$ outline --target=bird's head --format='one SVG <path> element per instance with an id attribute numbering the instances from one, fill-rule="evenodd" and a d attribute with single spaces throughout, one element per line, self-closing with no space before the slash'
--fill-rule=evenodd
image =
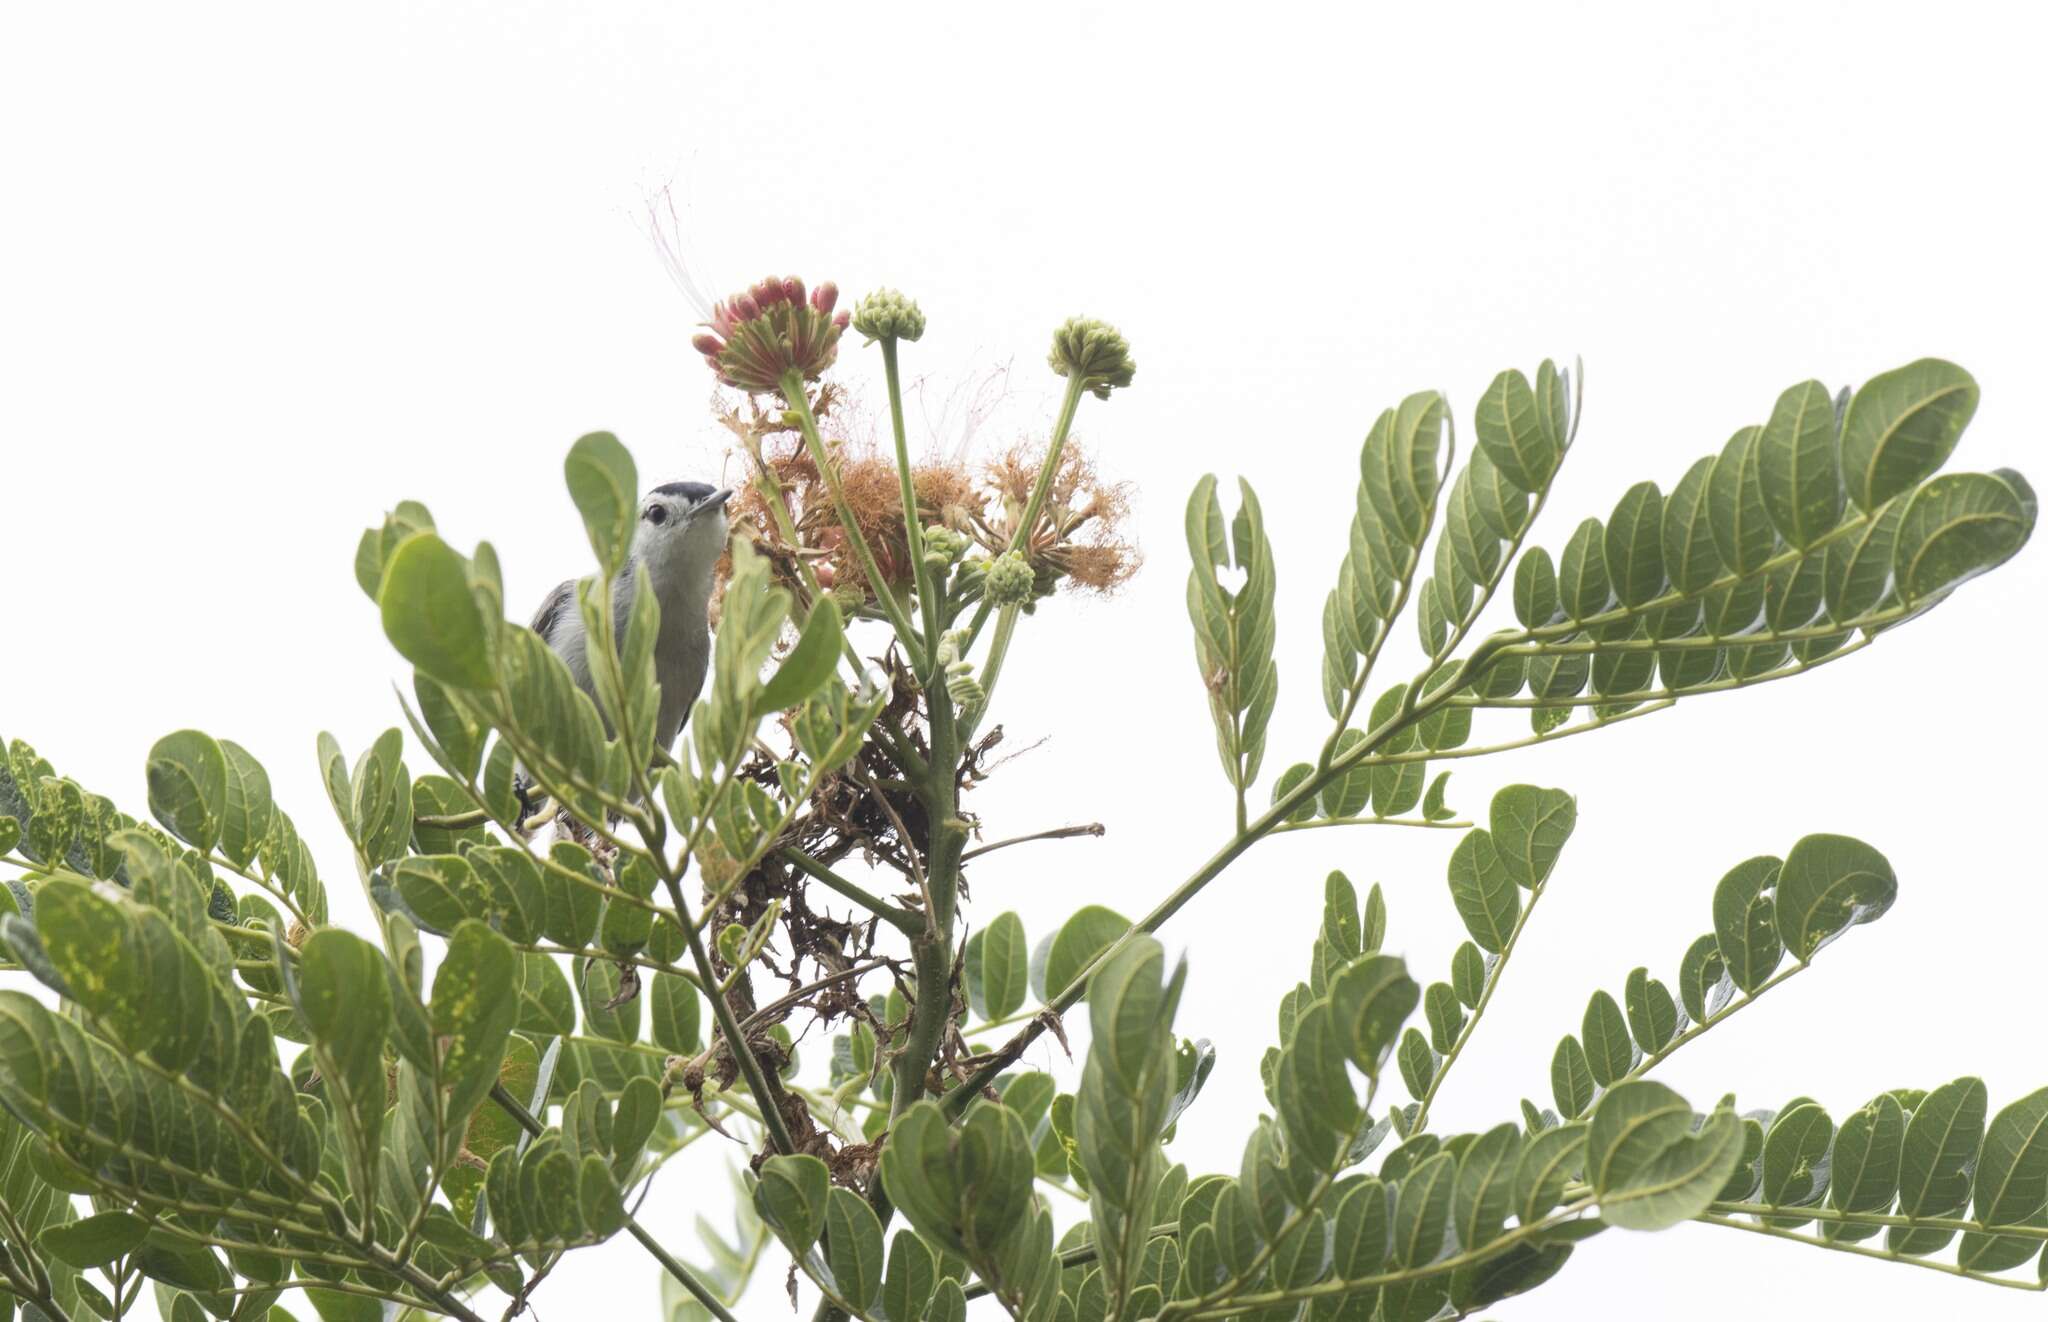
<path id="1" fill-rule="evenodd" d="M 677 481 L 658 486 L 643 498 L 634 544 L 634 557 L 646 564 L 658 587 L 664 580 L 709 582 L 712 571 L 725 549 L 728 532 L 726 505 L 733 493 L 730 488 L 714 488 L 701 482 Z"/>

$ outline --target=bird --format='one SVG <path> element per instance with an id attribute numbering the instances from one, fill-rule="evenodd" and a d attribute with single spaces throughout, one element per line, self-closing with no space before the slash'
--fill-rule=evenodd
<path id="1" fill-rule="evenodd" d="M 733 490 L 692 481 L 674 481 L 654 488 L 643 500 L 630 550 L 612 588 L 615 636 L 624 641 L 634 596 L 637 569 L 644 567 L 661 614 L 653 658 L 660 693 L 655 730 L 657 749 L 668 751 L 680 733 L 706 679 L 710 650 L 708 610 L 717 564 L 725 552 L 728 534 L 726 506 Z M 576 580 L 564 580 L 548 594 L 530 627 L 565 663 L 578 687 L 595 699 L 585 625 L 576 601 Z"/>

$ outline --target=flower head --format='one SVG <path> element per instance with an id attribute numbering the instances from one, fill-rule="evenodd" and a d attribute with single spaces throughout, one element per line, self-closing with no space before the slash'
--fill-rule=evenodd
<path id="1" fill-rule="evenodd" d="M 1106 323 L 1091 318 L 1073 317 L 1054 333 L 1049 362 L 1056 375 L 1077 378 L 1100 399 L 1107 399 L 1112 389 L 1126 387 L 1131 383 L 1135 370 L 1128 343 L 1120 333 Z"/>
<path id="2" fill-rule="evenodd" d="M 803 380 L 815 380 L 835 361 L 838 338 L 850 321 L 846 311 L 834 312 L 838 291 L 829 281 L 806 293 L 802 280 L 792 277 L 769 278 L 715 306 L 708 330 L 691 341 L 723 384 L 755 394 L 780 392 L 784 374 L 795 370 Z"/>
<path id="3" fill-rule="evenodd" d="M 1028 560 L 1020 553 L 1013 550 L 993 559 L 986 568 L 985 591 L 989 601 L 998 606 L 1022 605 L 1031 601 L 1035 593 L 1036 574 Z"/>
<path id="4" fill-rule="evenodd" d="M 852 327 L 872 343 L 878 340 L 894 339 L 914 342 L 920 338 L 926 326 L 925 316 L 917 304 L 897 290 L 885 288 L 873 292 L 861 300 L 854 312 Z"/>

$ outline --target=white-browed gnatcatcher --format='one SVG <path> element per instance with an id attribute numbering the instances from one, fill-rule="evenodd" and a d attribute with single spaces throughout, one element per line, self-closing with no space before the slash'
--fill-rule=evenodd
<path id="1" fill-rule="evenodd" d="M 630 614 L 637 568 L 644 567 L 661 613 L 653 663 L 661 694 L 656 721 L 657 748 L 670 750 L 704 684 L 711 647 L 707 613 L 717 563 L 725 551 L 728 529 L 725 507 L 732 490 L 684 480 L 659 486 L 645 496 L 631 549 L 613 588 L 615 636 L 623 643 Z M 578 686 L 595 697 L 587 650 L 587 635 L 571 579 L 554 588 L 534 618 L 531 628 L 564 660 Z"/>

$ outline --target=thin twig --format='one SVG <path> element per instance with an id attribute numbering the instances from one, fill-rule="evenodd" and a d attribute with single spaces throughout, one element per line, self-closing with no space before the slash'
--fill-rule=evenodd
<path id="1" fill-rule="evenodd" d="M 896 961 L 880 957 L 867 963 L 852 966 L 800 987 L 783 996 L 760 1007 L 739 1023 L 743 1032 L 750 1030 L 780 1010 L 796 1004 L 806 997 L 825 989 L 838 982 L 861 975 L 879 968 L 887 967 Z"/>
<path id="2" fill-rule="evenodd" d="M 1014 845 L 1040 840 L 1051 840 L 1084 837 L 1102 837 L 1106 832 L 1106 827 L 1098 822 L 1057 828 L 993 842 L 964 851 L 961 857 L 962 862 Z"/>
<path id="3" fill-rule="evenodd" d="M 2039 1293 L 2048 1288 L 2048 1284 L 2033 1283 L 1975 1272 L 1957 1265 L 1903 1254 L 1895 1251 L 1842 1241 L 1832 1241 L 1782 1228 L 1707 1213 L 1694 1218 L 1702 1223 L 1736 1229 L 1832 1250 L 1914 1266 L 2001 1287 Z"/>

